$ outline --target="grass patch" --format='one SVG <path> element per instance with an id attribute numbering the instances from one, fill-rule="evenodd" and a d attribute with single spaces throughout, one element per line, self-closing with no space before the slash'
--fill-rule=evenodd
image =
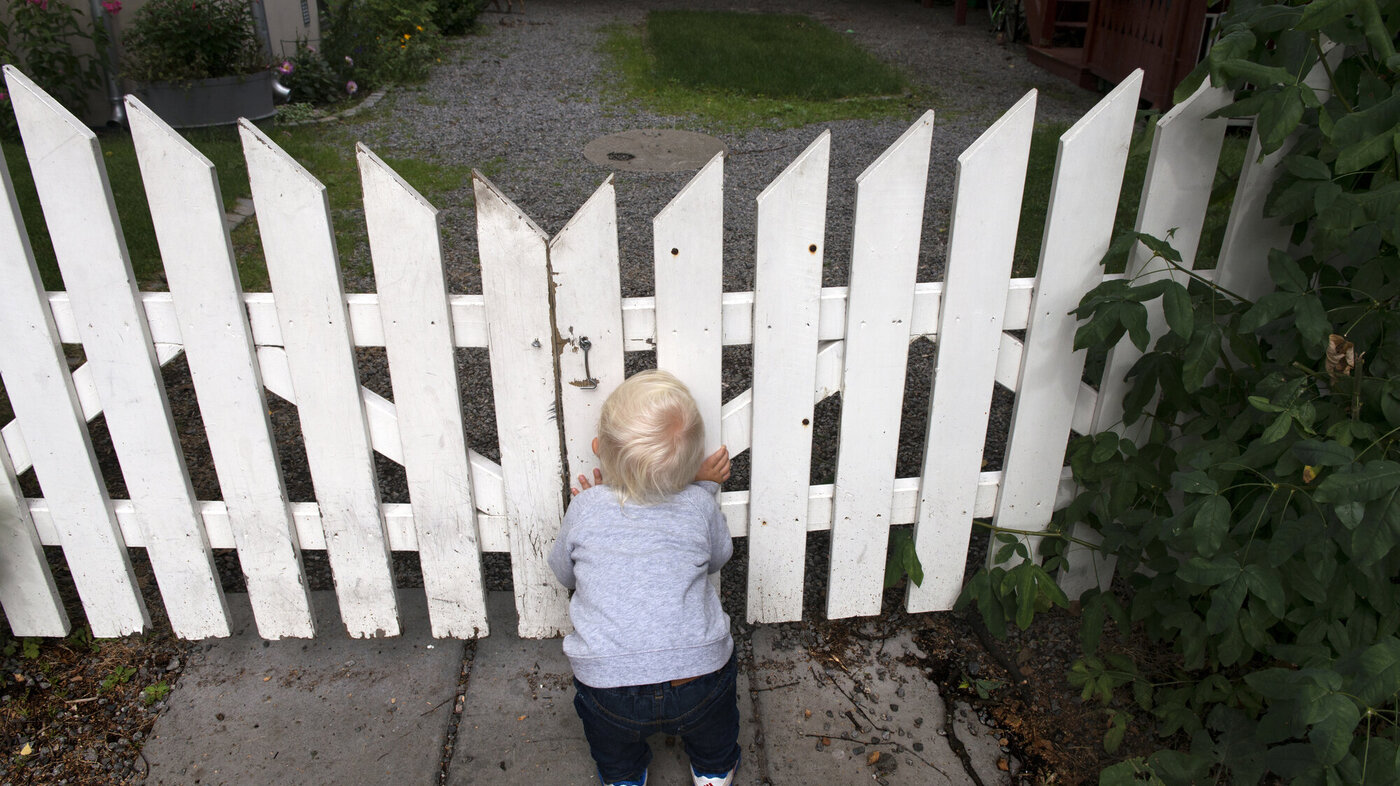
<path id="1" fill-rule="evenodd" d="M 1070 127 L 1064 124 L 1036 125 L 1033 132 L 1012 274 L 1018 277 L 1033 276 L 1037 268 L 1052 185 L 1059 137 Z M 1229 214 L 1229 209 L 1244 157 L 1247 139 L 1236 135 L 1228 135 L 1225 141 L 1195 263 L 1197 269 L 1214 268 Z M 1114 236 L 1134 229 L 1149 156 L 1153 125 L 1135 131 L 1128 158 L 1114 226 Z M 1125 255 L 1109 261 L 1109 272 L 1122 272 L 1127 264 Z"/>
<path id="2" fill-rule="evenodd" d="M 351 252 L 364 248 L 367 235 L 361 208 L 362 194 L 354 149 L 354 135 L 344 127 L 319 125 L 264 128 L 271 138 L 327 186 L 342 264 L 349 264 Z M 144 188 L 130 133 L 103 133 L 99 141 L 137 283 L 142 290 L 162 290 L 167 287 Z M 4 142 L 3 148 L 45 289 L 61 291 L 64 287 L 23 147 L 17 142 Z M 236 200 L 251 195 L 241 142 L 235 127 L 186 131 L 185 137 L 215 164 L 225 209 L 231 209 Z M 420 160 L 385 157 L 385 161 L 430 200 L 461 188 L 470 176 L 470 167 L 436 164 Z M 244 222 L 232 235 L 240 276 L 245 291 L 265 291 L 270 287 L 255 219 Z M 365 252 L 361 264 L 368 268 L 368 256 Z"/>
<path id="3" fill-rule="evenodd" d="M 932 96 L 913 87 L 896 69 L 873 58 L 843 36 L 804 16 L 703 12 L 652 12 L 643 26 L 609 25 L 603 28 L 602 53 L 611 59 L 625 96 L 665 115 L 697 116 L 729 128 L 792 127 L 833 120 L 892 116 L 905 117 L 935 103 Z"/>

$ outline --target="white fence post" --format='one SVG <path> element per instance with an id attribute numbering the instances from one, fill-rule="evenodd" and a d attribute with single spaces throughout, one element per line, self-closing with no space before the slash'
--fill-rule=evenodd
<path id="1" fill-rule="evenodd" d="M 498 421 L 506 425 L 498 430 L 515 595 L 521 637 L 544 638 L 570 631 L 567 594 L 545 563 L 563 517 L 563 465 L 557 417 L 558 388 L 555 363 L 554 330 L 549 311 L 548 238 L 542 230 L 480 173 L 474 173 L 479 245 L 488 326 L 493 390 Z"/>
<path id="2" fill-rule="evenodd" d="M 1030 532 L 1045 530 L 1049 524 L 1061 479 L 1067 441 L 1080 389 L 1085 353 L 1071 348 L 1078 321 L 1069 313 L 1102 276 L 1100 262 L 1109 245 L 1135 117 L 1143 72 L 1136 70 L 1061 137 L 1021 367 L 994 523 L 999 527 Z M 1036 539 L 1021 536 L 1034 558 L 1040 549 Z M 995 542 L 988 555 L 991 562 L 998 550 Z"/>
<path id="3" fill-rule="evenodd" d="M 436 209 L 368 149 L 362 145 L 356 146 L 363 186 L 365 213 L 397 416 L 398 427 L 433 635 L 440 638 L 485 635 L 488 629 L 476 514 L 456 371 L 455 351 Z"/>
<path id="4" fill-rule="evenodd" d="M 70 622 L 54 581 L 14 471 L 4 439 L 0 437 L 0 604 L 4 609 L 12 634 L 17 637 L 40 636 L 66 636 L 71 629 Z"/>
<path id="5" fill-rule="evenodd" d="M 753 386 L 749 525 L 748 614 L 749 622 L 779 622 L 801 619 L 812 443 L 813 389 L 816 372 L 819 301 L 824 253 L 825 216 L 831 133 L 824 130 L 758 197 L 753 333 Z"/>
<path id="6" fill-rule="evenodd" d="M 616 197 L 611 175 L 550 242 L 549 257 L 554 286 L 554 325 L 559 341 L 560 394 L 564 417 L 566 468 L 571 485 L 581 473 L 590 477 L 598 462 L 591 448 L 602 404 L 624 378 L 623 330 L 617 234 Z"/>
<path id="7" fill-rule="evenodd" d="M 275 444 L 229 236 L 223 220 L 224 209 L 213 164 L 134 97 L 127 96 L 127 112 L 155 230 L 211 452 L 239 553 L 239 560 L 260 635 L 268 639 L 314 636 L 315 630 L 290 507 L 277 458 Z"/>
<path id="8" fill-rule="evenodd" d="M 12 70 L 8 71 L 16 115 L 31 150 L 44 150 L 44 155 L 31 157 L 31 168 L 55 252 L 79 326 L 94 382 L 148 552 L 173 630 L 183 638 L 228 636 L 227 608 L 217 578 L 173 420 L 95 135 L 25 78 Z"/>
<path id="9" fill-rule="evenodd" d="M 910 339 L 910 332 L 935 113 L 928 111 L 857 177 L 853 246 L 847 304 L 839 447 L 834 489 L 827 612 L 829 618 L 880 614 Z"/>
<path id="10" fill-rule="evenodd" d="M 307 457 L 319 504 L 329 558 L 335 578 L 341 618 L 352 638 L 392 636 L 399 634 L 399 617 L 387 537 L 379 499 L 372 450 L 360 388 L 325 187 L 252 124 L 243 119 L 240 130 L 270 278 L 296 400 Z"/>
<path id="11" fill-rule="evenodd" d="M 907 609 L 912 612 L 950 609 L 960 593 L 970 538 L 982 458 L 1004 326 L 1004 319 L 1037 100 L 1033 90 L 1010 109 L 958 157 L 945 278 L 915 528 L 915 547 L 925 576 L 922 584 L 908 588 Z"/>

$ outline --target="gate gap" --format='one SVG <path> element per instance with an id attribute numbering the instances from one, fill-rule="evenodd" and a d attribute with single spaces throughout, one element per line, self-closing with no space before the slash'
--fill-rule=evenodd
<path id="1" fill-rule="evenodd" d="M 182 353 L 162 369 L 163 381 L 191 484 L 198 500 L 216 501 L 223 499 L 201 413 L 198 404 L 186 356 Z"/>
<path id="2" fill-rule="evenodd" d="M 354 348 L 357 372 L 360 384 L 371 391 L 391 402 L 393 401 L 393 391 L 386 348 L 378 346 Z"/>
<path id="3" fill-rule="evenodd" d="M 488 349 L 483 348 L 458 348 L 454 352 L 466 443 L 471 449 L 494 462 L 500 462 L 500 456 Z"/>
<path id="4" fill-rule="evenodd" d="M 293 502 L 307 502 L 316 500 L 301 432 L 296 406 L 269 391 L 265 392 L 278 458 L 289 500 Z"/>

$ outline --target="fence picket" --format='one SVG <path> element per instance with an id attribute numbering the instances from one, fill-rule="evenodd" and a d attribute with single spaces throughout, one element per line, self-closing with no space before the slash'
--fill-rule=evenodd
<path id="1" fill-rule="evenodd" d="M 1065 451 L 1081 383 L 1085 352 L 1072 350 L 1077 321 L 1069 312 L 1103 275 L 1099 264 L 1109 245 L 1143 74 L 1138 69 L 1108 94 L 1098 105 L 1061 136 L 1037 277 L 1004 462 L 1004 476 L 994 522 L 998 527 L 1037 532 L 1048 526 L 1060 483 Z M 1040 546 L 1023 536 L 1033 556 Z M 990 549 L 989 561 L 998 550 Z"/>
<path id="2" fill-rule="evenodd" d="M 961 590 L 992 396 L 1005 335 L 1004 317 L 1038 94 L 1032 90 L 1008 111 L 958 157 L 945 278 L 915 528 L 915 547 L 925 576 L 921 585 L 910 584 L 906 601 L 909 612 L 950 609 Z"/>
<path id="3" fill-rule="evenodd" d="M 0 604 L 4 609 L 12 635 L 16 637 L 43 636 L 66 636 L 70 630 L 70 622 L 54 581 L 3 439 L 0 439 Z"/>
<path id="4" fill-rule="evenodd" d="M 598 463 L 591 448 L 602 403 L 622 381 L 624 374 L 623 333 L 617 234 L 616 201 L 612 176 L 608 178 L 550 242 L 550 266 L 554 282 L 554 327 L 559 340 L 560 396 L 562 402 L 567 476 L 572 484 L 580 473 L 589 476 Z M 580 347 L 585 338 L 591 345 L 586 352 Z"/>
<path id="5" fill-rule="evenodd" d="M 910 335 L 909 331 L 922 228 L 934 115 L 930 110 L 857 177 L 855 218 L 844 349 L 839 450 L 835 479 L 827 608 L 828 618 L 879 614 L 881 607 Z"/>
<path id="6" fill-rule="evenodd" d="M 791 555 L 805 552 L 812 443 L 813 391 L 817 363 L 819 299 L 821 285 L 830 140 L 830 131 L 823 131 L 758 197 L 753 336 L 753 386 L 749 520 L 748 621 L 777 622 L 801 619 L 804 563 Z"/>
<path id="7" fill-rule="evenodd" d="M 563 517 L 563 456 L 557 418 L 557 382 L 553 355 L 554 329 L 549 312 L 548 239 L 544 232 L 479 172 L 474 172 L 479 248 L 489 336 L 492 383 L 498 421 L 512 426 L 498 431 L 505 492 L 505 504 L 520 636 L 532 638 L 552 637 L 569 631 L 567 592 L 558 584 L 546 562 Z"/>
<path id="8" fill-rule="evenodd" d="M 468 638 L 488 633 L 485 596 L 469 459 L 461 415 L 452 327 L 436 209 L 363 145 L 356 146 L 363 185 L 365 214 L 396 408 L 398 428 L 433 636 Z"/>
<path id="9" fill-rule="evenodd" d="M 136 286 L 95 135 L 69 113 L 12 70 L 13 104 L 27 141 L 42 136 L 45 155 L 31 158 L 35 187 L 44 210 L 57 261 L 79 321 L 85 351 L 115 450 L 146 541 L 156 546 L 148 553 L 173 630 L 183 638 L 229 635 L 226 606 L 199 518 L 196 499 L 190 482 Z"/>
<path id="10" fill-rule="evenodd" d="M 223 222 L 224 209 L 213 164 L 136 99 L 127 96 L 127 112 L 169 287 L 215 468 L 231 520 L 239 561 L 260 635 L 267 639 L 314 636 L 315 630 L 289 504 L 281 473 L 228 232 Z"/>
<path id="11" fill-rule="evenodd" d="M 713 157 L 653 220 L 655 275 L 655 307 L 657 367 L 671 372 L 689 387 L 706 425 L 706 454 L 720 447 L 722 342 L 723 260 L 723 152 Z"/>
<path id="12" fill-rule="evenodd" d="M 346 309 L 325 187 L 248 121 L 242 120 L 240 129 L 254 202 L 294 388 L 308 463 L 316 492 L 342 619 L 350 636 L 358 638 L 399 635 L 399 616 L 387 540 Z"/>

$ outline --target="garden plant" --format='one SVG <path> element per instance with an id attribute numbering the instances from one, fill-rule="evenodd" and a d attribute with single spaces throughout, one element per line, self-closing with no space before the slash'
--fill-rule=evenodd
<path id="1" fill-rule="evenodd" d="M 1056 518 L 1036 565 L 1028 545 L 1007 532 L 996 535 L 999 564 L 974 576 L 963 593 L 994 632 L 1030 625 L 1036 613 L 1069 602 L 1050 579 L 1073 541 L 1117 558 L 1116 592 L 1089 591 L 1082 599 L 1084 654 L 1069 679 L 1106 706 L 1106 747 L 1116 747 L 1133 718 L 1153 718 L 1165 749 L 1106 769 L 1102 783 L 1256 783 L 1271 775 L 1300 783 L 1394 783 L 1400 780 L 1400 637 L 1400 243 L 1400 55 L 1395 54 L 1400 0 L 1234 1 L 1221 19 L 1210 55 L 1177 91 L 1181 100 L 1205 80 L 1236 92 L 1223 117 L 1254 116 L 1264 154 L 1282 151 L 1281 175 L 1268 197 L 1265 212 L 1293 228 L 1290 246 L 1268 252 L 1272 292 L 1248 299 L 1186 269 L 1168 239 L 1125 234 L 1115 246 L 1144 243 L 1155 256 L 1148 268 L 1173 267 L 1175 279 L 1106 281 L 1081 301 L 1077 348 L 1108 348 L 1125 336 L 1146 353 L 1132 369 L 1121 429 L 1075 439 L 1068 454 L 1079 494 Z M 1170 649 L 1169 664 L 1138 662 L 1100 635 L 1109 619 L 1119 636 L 1144 635 Z M 1168 331 L 1148 335 L 1147 305 L 1161 303 Z M 1320 66 L 1320 88 L 1303 80 Z"/>

